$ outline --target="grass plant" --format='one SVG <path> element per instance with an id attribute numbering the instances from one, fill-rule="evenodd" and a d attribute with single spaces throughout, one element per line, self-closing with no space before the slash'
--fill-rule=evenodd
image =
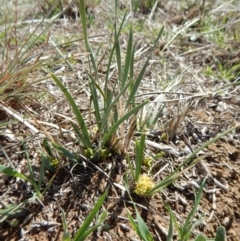
<path id="1" fill-rule="evenodd" d="M 30 184 L 31 185 L 32 185 L 34 191 L 33 196 L 33 197 L 29 199 L 31 202 L 35 202 L 36 199 L 41 203 L 44 197 L 44 195 L 48 189 L 52 182 L 54 177 L 48 183 L 45 188 L 42 188 L 43 181 L 46 169 L 47 170 L 54 171 L 58 168 L 51 163 L 57 163 L 49 161 L 51 160 L 55 161 L 51 158 L 46 158 L 44 154 L 42 154 L 40 166 L 39 170 L 39 174 L 40 175 L 36 176 L 33 171 L 32 166 L 27 149 L 24 143 L 22 143 L 25 153 L 27 161 L 29 175 L 26 175 L 19 172 L 12 167 L 8 167 L 0 164 L 0 173 L 10 176 L 14 178 L 18 178 L 25 182 Z"/>
<path id="2" fill-rule="evenodd" d="M 226 241 L 226 232 L 225 228 L 221 226 L 217 229 L 215 238 L 207 238 L 202 234 L 198 234 L 193 240 L 192 238 L 194 231 L 194 229 L 202 223 L 202 216 L 196 220 L 194 220 L 197 211 L 200 203 L 204 188 L 207 178 L 205 177 L 201 184 L 195 199 L 194 205 L 192 209 L 189 213 L 184 223 L 185 224 L 178 225 L 177 221 L 170 207 L 166 205 L 168 211 L 170 216 L 170 222 L 167 236 L 165 241 L 172 241 L 174 233 L 174 226 L 177 231 L 179 241 L 187 241 L 191 240 L 198 241 Z M 136 219 L 135 221 L 133 217 L 128 209 L 127 210 L 129 220 L 131 225 L 141 240 L 148 241 L 153 241 L 154 239 L 149 230 L 146 224 L 139 213 L 134 202 L 133 201 L 129 189 L 127 188 L 127 192 L 131 199 L 135 210 Z"/>
<path id="3" fill-rule="evenodd" d="M 121 52 L 119 42 L 119 36 L 126 17 L 124 17 L 119 28 L 120 29 L 114 28 L 114 38 L 108 62 L 108 68 L 106 74 L 104 88 L 101 88 L 97 72 L 97 66 L 95 58 L 88 39 L 85 8 L 84 1 L 80 1 L 79 9 L 81 16 L 82 28 L 86 50 L 88 51 L 91 65 L 92 72 L 88 73 L 88 78 L 94 116 L 95 118 L 94 122 L 97 126 L 97 145 L 94 147 L 90 137 L 90 130 L 88 130 L 86 121 L 85 121 L 74 100 L 69 92 L 62 83 L 60 79 L 51 73 L 51 77 L 60 88 L 65 95 L 76 117 L 78 125 L 72 124 L 81 144 L 85 150 L 85 154 L 92 156 L 92 160 L 98 161 L 103 156 L 103 152 L 111 153 L 112 152 L 118 152 L 123 153 L 126 147 L 126 143 L 131 138 L 132 132 L 124 138 L 122 138 L 123 134 L 118 131 L 125 129 L 124 123 L 131 120 L 148 102 L 148 100 L 140 104 L 135 104 L 135 95 L 145 72 L 149 61 L 150 54 L 135 80 L 133 75 L 134 57 L 133 33 L 131 28 L 129 32 L 128 42 L 126 55 L 124 63 L 122 63 Z M 109 87 L 109 72 L 113 59 L 115 53 L 118 70 L 118 79 L 111 90 Z M 153 49 L 158 41 L 164 29 L 161 29 L 154 44 Z"/>
<path id="4" fill-rule="evenodd" d="M 90 226 L 93 221 L 98 215 L 97 215 L 104 201 L 107 196 L 108 192 L 106 190 L 105 192 L 99 199 L 95 205 L 92 210 L 83 222 L 81 226 L 77 231 L 72 240 L 68 231 L 65 214 L 63 210 L 62 211 L 63 219 L 63 223 L 64 235 L 62 240 L 65 241 L 82 241 L 86 239 L 89 235 L 100 227 L 103 223 L 107 216 L 107 211 L 105 210 L 104 209 L 97 219 L 95 225 Z"/>
<path id="5" fill-rule="evenodd" d="M 146 224 L 142 218 L 136 207 L 135 203 L 132 198 L 130 188 L 129 190 L 128 179 L 126 175 L 125 176 L 126 190 L 132 202 L 136 216 L 136 220 L 134 220 L 133 216 L 127 208 L 125 207 L 127 211 L 128 218 L 131 225 L 141 240 L 148 241 L 153 241 L 154 239 L 148 228 Z"/>
<path id="6" fill-rule="evenodd" d="M 178 235 L 178 239 L 182 241 L 186 241 L 189 240 L 192 234 L 194 229 L 202 222 L 202 217 L 201 217 L 195 221 L 194 220 L 195 215 L 198 209 L 203 191 L 206 181 L 206 177 L 202 182 L 202 183 L 198 191 L 198 193 L 195 199 L 194 205 L 192 209 L 188 215 L 183 225 L 180 226 L 182 227 L 178 227 L 176 220 L 170 208 L 168 206 L 167 208 L 171 215 L 170 216 L 171 218 L 169 230 L 172 230 L 174 230 L 173 229 L 172 225 L 175 224 L 174 226 L 176 227 Z M 169 240 L 172 240 L 172 236 L 173 232 L 171 231 L 169 233 Z"/>
<path id="7" fill-rule="evenodd" d="M 45 57 L 46 51 L 36 52 L 33 46 L 43 42 L 43 37 L 47 32 L 52 23 L 58 18 L 61 12 L 52 19 L 49 22 L 43 30 L 40 30 L 40 28 L 49 15 L 50 10 L 48 13 L 33 30 L 29 32 L 29 28 L 25 28 L 22 32 L 16 27 L 21 25 L 21 19 L 18 19 L 17 9 L 18 5 L 17 0 L 14 5 L 13 14 L 10 12 L 0 12 L 0 43 L 1 47 L 0 58 L 0 99 L 1 121 L 1 129 L 6 129 L 6 126 L 18 121 L 22 122 L 24 124 L 34 133 L 38 133 L 38 130 L 25 119 L 28 117 L 22 115 L 21 111 L 25 104 L 29 102 L 29 100 L 38 102 L 34 95 L 35 90 L 34 86 L 44 80 L 46 80 L 46 77 L 38 78 L 34 80 L 30 80 L 31 72 L 36 71 L 40 71 L 44 66 L 53 64 L 54 62 Z M 31 161 L 26 147 L 22 140 L 21 146 L 22 144 L 26 156 L 29 175 L 22 174 L 12 165 L 11 167 L 0 164 L 0 173 L 10 176 L 14 178 L 19 178 L 27 184 L 28 182 L 33 188 L 33 196 L 30 198 L 19 204 L 13 204 L 6 206 L 2 211 L 1 209 L 0 223 L 6 221 L 12 226 L 16 226 L 16 219 L 14 218 L 25 214 L 23 206 L 28 203 L 37 201 L 42 204 L 42 201 L 45 193 L 53 179 L 51 180 L 46 188 L 42 190 L 42 186 L 46 168 L 43 156 L 40 162 L 39 175 L 38 177 L 34 174 Z M 7 121 L 7 115 L 11 116 L 13 120 Z M 44 42 L 48 42 L 48 38 L 44 38 Z M 12 17 L 13 16 L 13 23 L 11 23 Z"/>
<path id="8" fill-rule="evenodd" d="M 1 49 L 0 70 L 1 68 L 0 77 L 0 99 L 1 111 L 5 113 L 5 116 L 10 115 L 25 123 L 20 113 L 18 112 L 24 104 L 33 100 L 38 102 L 34 95 L 35 90 L 34 85 L 46 79 L 46 77 L 39 78 L 30 81 L 29 77 L 32 71 L 41 70 L 42 66 L 54 64 L 50 59 L 45 56 L 48 51 L 36 52 L 34 46 L 41 42 L 43 37 L 47 32 L 52 23 L 60 16 L 56 15 L 41 31 L 40 28 L 44 22 L 48 18 L 47 14 L 29 34 L 29 28 L 26 28 L 20 32 L 17 26 L 21 25 L 21 19 L 17 19 L 17 1 L 14 10 L 16 16 L 12 24 L 8 23 L 10 20 L 12 14 L 7 15 L 7 13 L 2 12 L 0 16 L 0 43 L 2 47 Z M 37 132 L 35 128 L 28 123 L 28 125 L 32 130 Z M 49 40 L 45 37 L 45 43 Z M 12 51 L 13 47 L 15 51 Z"/>
<path id="9" fill-rule="evenodd" d="M 32 201 L 32 199 L 28 199 L 30 200 L 25 200 L 25 201 L 20 203 L 16 205 L 15 204 L 11 204 L 7 205 L 0 209 L 0 224 L 4 223 L 2 222 L 6 222 L 12 227 L 16 227 L 19 223 L 18 218 L 22 216 L 26 215 L 27 211 L 24 207 L 27 203 Z"/>
<path id="10" fill-rule="evenodd" d="M 143 196 L 151 197 L 155 194 L 160 192 L 168 186 L 174 182 L 185 172 L 190 168 L 194 166 L 199 162 L 202 162 L 200 157 L 196 158 L 197 154 L 213 143 L 214 143 L 226 135 L 239 128 L 240 124 L 236 125 L 236 126 L 232 127 L 220 134 L 206 142 L 193 152 L 171 173 L 160 182 L 156 184 L 152 181 L 150 177 L 145 173 L 141 175 L 142 169 L 142 163 L 143 161 L 145 136 L 144 133 L 141 137 L 140 141 L 136 140 L 135 161 L 135 165 L 131 164 L 130 159 L 128 158 L 128 164 L 130 168 L 129 179 L 133 179 L 135 183 L 135 191 L 138 195 Z"/>

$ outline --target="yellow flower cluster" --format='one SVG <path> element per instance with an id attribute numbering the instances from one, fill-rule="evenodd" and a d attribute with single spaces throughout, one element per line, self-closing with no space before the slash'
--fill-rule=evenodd
<path id="1" fill-rule="evenodd" d="M 56 168 L 58 167 L 60 163 L 59 160 L 55 159 L 51 159 L 53 160 L 50 160 L 51 167 L 52 165 L 55 169 Z"/>
<path id="2" fill-rule="evenodd" d="M 138 180 L 136 184 L 136 186 L 134 192 L 139 195 L 142 196 L 143 196 L 150 190 L 154 187 L 154 184 L 150 177 L 147 176 L 147 174 L 142 174 L 144 175 L 140 175 Z"/>
<path id="3" fill-rule="evenodd" d="M 84 150 L 84 153 L 87 158 L 92 158 L 93 156 L 93 149 L 89 148 L 88 148 Z"/>
<path id="4" fill-rule="evenodd" d="M 151 167 L 152 165 L 153 159 L 151 157 L 147 157 L 143 159 L 143 164 L 148 167 Z"/>

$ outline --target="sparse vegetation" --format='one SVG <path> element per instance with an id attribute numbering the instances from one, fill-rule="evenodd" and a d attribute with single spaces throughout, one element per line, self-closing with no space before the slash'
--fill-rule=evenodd
<path id="1" fill-rule="evenodd" d="M 40 0 L 36 3 L 26 0 L 26 3 L 15 1 L 13 11 L 9 11 L 11 2 L 5 1 L 0 8 L 0 122 L 0 148 L 2 154 L 0 158 L 0 228 L 4 240 L 35 240 L 37 236 L 44 240 L 87 240 L 132 240 L 137 238 L 143 240 L 218 241 L 239 239 L 238 221 L 240 210 L 238 189 L 240 166 L 239 63 L 240 53 L 238 48 L 240 39 L 239 31 L 236 26 L 240 16 L 237 2 L 226 3 L 207 1 L 179 1 L 175 3 L 167 1 L 96 1 L 75 0 L 71 1 Z M 23 15 L 24 8 L 35 8 L 32 15 Z"/>

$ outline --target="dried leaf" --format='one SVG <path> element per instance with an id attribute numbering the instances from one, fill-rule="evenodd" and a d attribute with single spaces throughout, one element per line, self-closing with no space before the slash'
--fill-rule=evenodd
<path id="1" fill-rule="evenodd" d="M 175 136 L 177 131 L 177 130 L 180 126 L 185 117 L 190 109 L 192 105 L 192 103 L 190 102 L 188 103 L 187 103 L 185 107 L 180 114 L 180 115 L 170 121 L 169 126 L 169 135 L 171 141 Z"/>
<path id="2" fill-rule="evenodd" d="M 159 150 L 162 151 L 169 153 L 175 156 L 180 156 L 180 152 L 176 149 L 170 145 L 163 144 L 161 143 L 157 143 L 149 140 L 145 140 L 145 143 L 150 146 Z"/>

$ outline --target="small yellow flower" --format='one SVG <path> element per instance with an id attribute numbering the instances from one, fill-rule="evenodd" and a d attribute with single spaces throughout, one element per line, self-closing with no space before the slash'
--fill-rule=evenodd
<path id="1" fill-rule="evenodd" d="M 85 156 L 88 158 L 92 158 L 94 153 L 93 154 L 93 149 L 89 148 L 88 148 L 84 150 Z"/>
<path id="2" fill-rule="evenodd" d="M 150 190 L 154 187 L 154 184 L 150 177 L 147 176 L 147 174 L 144 174 L 139 176 L 139 180 L 137 181 L 136 186 L 134 192 L 139 195 L 142 196 L 143 196 Z"/>
<path id="3" fill-rule="evenodd" d="M 152 161 L 153 161 L 151 157 L 147 156 L 149 157 L 144 158 L 143 161 L 143 165 L 148 166 L 146 167 L 151 167 L 152 165 Z"/>
<path id="4" fill-rule="evenodd" d="M 59 160 L 55 159 L 51 160 L 50 161 L 51 167 L 52 165 L 55 169 L 56 168 L 58 167 L 60 163 Z"/>

